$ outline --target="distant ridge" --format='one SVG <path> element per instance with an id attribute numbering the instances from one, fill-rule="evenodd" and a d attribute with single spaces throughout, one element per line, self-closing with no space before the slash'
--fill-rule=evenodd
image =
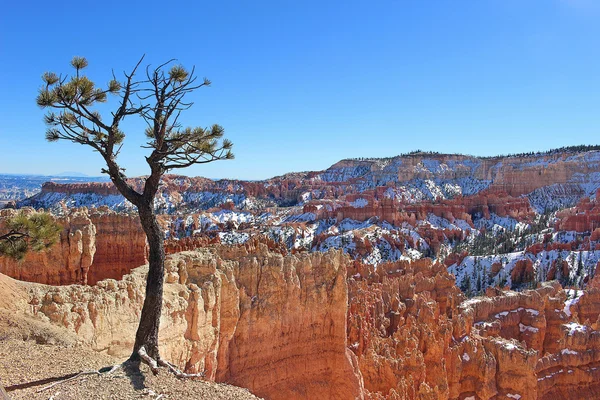
<path id="1" fill-rule="evenodd" d="M 434 151 L 424 151 L 419 149 L 406 153 L 402 153 L 395 156 L 385 157 L 364 157 L 346 158 L 339 161 L 358 161 L 381 160 L 389 160 L 397 157 L 418 156 L 462 156 L 483 159 L 489 159 L 513 157 L 521 157 L 538 156 L 551 155 L 563 153 L 575 153 L 591 151 L 600 151 L 600 145 L 573 145 L 543 151 L 519 153 L 502 154 L 491 156 L 481 156 L 459 153 L 442 153 Z"/>
<path id="2" fill-rule="evenodd" d="M 52 176 L 67 177 L 86 177 L 84 178 L 90 177 L 90 176 L 83 173 L 72 171 L 65 171 Z"/>

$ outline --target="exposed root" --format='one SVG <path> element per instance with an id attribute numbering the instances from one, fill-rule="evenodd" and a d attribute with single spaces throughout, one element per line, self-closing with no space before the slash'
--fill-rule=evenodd
<path id="1" fill-rule="evenodd" d="M 157 361 L 148 355 L 146 351 L 145 346 L 143 346 L 138 350 L 138 354 L 142 360 L 143 361 L 149 366 L 153 374 L 157 375 L 159 371 L 159 367 Z"/>
<path id="2" fill-rule="evenodd" d="M 75 380 L 84 376 L 91 375 L 111 375 L 122 367 L 122 364 L 119 364 L 103 368 L 99 370 L 83 371 L 80 372 L 68 377 L 68 378 L 57 381 L 36 391 L 37 393 L 45 391 L 55 386 Z M 32 383 L 35 384 L 35 382 Z"/>
<path id="3" fill-rule="evenodd" d="M 82 371 L 71 377 L 70 378 L 55 382 L 47 386 L 37 390 L 36 393 L 42 392 L 60 384 L 66 383 L 87 375 L 100 375 L 99 371 L 93 370 L 95 371 Z"/>
<path id="4" fill-rule="evenodd" d="M 109 371 L 106 372 L 107 375 L 110 375 L 114 373 L 118 370 L 121 369 L 123 364 L 118 364 L 113 366 L 112 367 Z"/>
<path id="5" fill-rule="evenodd" d="M 167 368 L 170 372 L 180 379 L 198 379 L 204 377 L 204 373 L 192 374 L 185 373 L 180 370 L 170 363 L 161 359 L 155 360 L 147 354 L 144 345 L 138 350 L 138 354 L 143 361 L 149 366 L 152 372 L 156 375 L 159 371 L 159 366 Z"/>
<path id="6" fill-rule="evenodd" d="M 151 396 L 157 396 L 153 399 L 155 400 L 158 400 L 164 397 L 164 394 L 159 394 L 150 389 L 149 388 L 147 394 Z"/>
<path id="7" fill-rule="evenodd" d="M 103 368 L 98 371 L 99 372 L 104 375 L 110 375 L 114 373 L 123 367 L 123 364 L 117 364 L 112 366 Z"/>
<path id="8" fill-rule="evenodd" d="M 185 373 L 182 371 L 178 369 L 172 364 L 163 360 L 159 360 L 159 365 L 163 366 L 168 368 L 170 372 L 174 374 L 177 378 L 184 379 L 196 379 L 203 378 L 205 374 L 204 373 L 204 372 L 196 374 L 191 374 Z"/>

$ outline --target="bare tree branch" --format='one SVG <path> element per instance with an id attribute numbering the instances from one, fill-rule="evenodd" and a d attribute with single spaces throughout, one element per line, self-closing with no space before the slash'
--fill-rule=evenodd
<path id="1" fill-rule="evenodd" d="M 82 73 L 88 61 L 81 57 L 74 57 L 71 64 L 77 71 L 69 79 L 50 72 L 44 74 L 42 78 L 45 84 L 40 90 L 37 99 L 38 106 L 54 110 L 45 116 L 45 120 L 49 128 L 46 134 L 48 141 L 67 140 L 89 146 L 100 153 L 107 166 L 101 171 L 109 175 L 114 185 L 123 196 L 137 207 L 140 220 L 149 244 L 148 260 L 149 264 L 144 303 L 133 350 L 130 358 L 133 362 L 146 356 L 159 361 L 158 333 L 162 303 L 164 275 L 164 234 L 154 212 L 154 202 L 162 177 L 168 170 L 185 168 L 195 164 L 201 164 L 233 158 L 231 142 L 223 138 L 224 130 L 217 124 L 208 128 L 194 127 L 182 127 L 180 120 L 182 113 L 194 104 L 186 97 L 199 88 L 210 85 L 210 80 L 204 79 L 198 84 L 194 67 L 189 73 L 183 66 L 174 64 L 175 60 L 170 60 L 153 69 L 147 66 L 145 79 L 138 80 L 136 73 L 145 56 L 142 56 L 130 73 L 125 73 L 124 83 L 117 82 L 114 71 L 106 89 L 99 88 Z M 146 178 L 141 192 L 134 188 L 117 161 L 126 135 L 120 128 L 120 124 L 127 116 L 138 116 L 145 121 L 148 140 L 144 147 L 152 150 L 146 159 L 151 172 Z M 108 95 L 115 95 L 119 98 L 116 110 L 110 113 L 112 120 L 110 124 L 104 120 L 94 106 L 107 100 Z"/>

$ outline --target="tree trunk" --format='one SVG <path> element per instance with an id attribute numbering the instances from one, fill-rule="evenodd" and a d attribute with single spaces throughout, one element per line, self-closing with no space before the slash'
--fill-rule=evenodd
<path id="1" fill-rule="evenodd" d="M 158 345 L 158 337 L 163 295 L 164 271 L 164 263 L 165 255 L 163 242 L 164 238 L 163 232 L 156 218 L 151 201 L 138 205 L 138 210 L 141 223 L 147 237 L 149 248 L 149 268 L 146 286 L 146 293 L 132 354 L 130 360 L 140 360 L 138 352 L 141 347 L 144 346 L 148 355 L 156 360 L 160 360 Z"/>

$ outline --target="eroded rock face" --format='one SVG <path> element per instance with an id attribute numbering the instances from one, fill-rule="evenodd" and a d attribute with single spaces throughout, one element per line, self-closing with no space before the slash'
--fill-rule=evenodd
<path id="1" fill-rule="evenodd" d="M 454 283 L 454 279 L 443 267 L 428 260 L 421 260 L 412 263 L 402 262 L 379 265 L 377 270 L 355 263 L 349 271 L 348 345 L 357 356 L 365 387 L 365 399 L 464 399 L 472 396 L 479 399 L 513 398 L 530 399 L 579 398 L 582 393 L 589 398 L 597 398 L 600 385 L 597 374 L 599 345 L 598 316 L 600 312 L 600 291 L 594 287 L 584 292 L 565 291 L 554 281 L 535 290 L 516 292 L 488 289 L 488 296 L 465 301 Z"/>
<path id="2" fill-rule="evenodd" d="M 205 371 L 208 379 L 228 382 L 248 388 L 257 395 L 272 399 L 307 398 L 353 399 L 362 397 L 362 380 L 355 355 L 346 347 L 346 306 L 348 302 L 346 278 L 347 259 L 340 252 L 288 255 L 270 252 L 266 245 L 254 242 L 237 248 L 215 247 L 196 252 L 183 252 L 167 259 L 165 292 L 160 337 L 161 355 L 189 371 Z M 141 267 L 119 281 L 109 279 L 92 286 L 73 286 L 59 287 L 33 286 L 30 290 L 31 314 L 73 330 L 95 349 L 126 357 L 131 350 L 143 299 L 146 267 Z"/>
<path id="3" fill-rule="evenodd" d="M 146 262 L 146 239 L 137 216 L 114 212 L 105 208 L 89 210 L 85 208 L 71 210 L 66 216 L 55 217 L 57 223 L 63 227 L 59 242 L 46 251 L 27 254 L 24 260 L 17 261 L 4 257 L 0 257 L 0 272 L 16 279 L 52 285 L 83 284 L 94 284 L 100 280 L 108 278 L 120 279 L 124 274 Z M 1 210 L 0 215 L 0 225 L 2 219 L 16 212 L 15 210 Z M 25 210 L 26 213 L 34 210 Z"/>
<path id="4" fill-rule="evenodd" d="M 90 219 L 87 210 L 75 210 L 67 216 L 56 218 L 57 223 L 63 227 L 60 237 L 59 242 L 47 251 L 27 254 L 24 260 L 18 261 L 4 257 L 0 257 L 0 273 L 13 277 L 20 280 L 56 285 L 61 285 L 75 283 L 86 283 L 89 270 L 92 264 L 96 250 L 96 228 Z M 0 224 L 2 223 L 2 219 L 14 214 L 16 210 L 0 210 Z M 24 212 L 33 212 L 33 210 L 24 210 Z"/>
<path id="5" fill-rule="evenodd" d="M 557 220 L 556 229 L 580 232 L 592 232 L 598 230 L 593 236 L 595 241 L 600 235 L 600 229 L 600 206 L 599 202 L 600 200 L 600 190 L 597 190 L 595 199 L 583 198 L 575 207 L 559 211 L 557 214 Z"/>
<path id="6" fill-rule="evenodd" d="M 537 289 L 520 292 L 489 288 L 487 296 L 466 300 L 443 264 L 426 259 L 382 264 L 376 267 L 353 261 L 339 252 L 290 254 L 254 239 L 241 246 L 211 245 L 203 250 L 173 254 L 167 259 L 165 293 L 160 336 L 162 356 L 191 372 L 205 371 L 207 379 L 234 383 L 268 399 L 464 399 L 470 397 L 481 399 L 519 398 L 523 399 L 594 398 L 600 394 L 600 284 L 593 279 L 585 291 L 563 290 L 558 283 L 547 283 Z M 125 357 L 130 353 L 143 299 L 147 267 L 139 267 L 120 280 L 106 279 L 93 286 L 74 285 L 57 287 L 0 279 L 1 297 L 19 300 L 0 305 L 20 312 L 71 330 L 94 349 Z"/>
<path id="7" fill-rule="evenodd" d="M 453 222 L 457 219 L 463 220 L 473 227 L 472 215 L 481 214 L 486 218 L 490 218 L 490 212 L 502 217 L 507 216 L 521 220 L 532 219 L 535 215 L 527 197 L 513 197 L 505 192 L 486 190 L 471 196 L 433 202 L 429 201 L 423 201 L 416 204 L 406 204 L 400 199 L 392 200 L 386 196 L 386 187 L 380 187 L 373 190 L 364 191 L 360 194 L 345 196 L 346 203 L 335 209 L 328 212 L 322 210 L 319 218 L 336 218 L 340 221 L 347 218 L 359 221 L 364 221 L 374 217 L 399 225 L 405 222 L 414 225 L 416 221 L 425 220 L 430 213 Z M 365 203 L 358 207 L 352 205 L 358 199 Z M 310 204 L 305 207 L 305 212 L 312 212 Z"/>
<path id="8" fill-rule="evenodd" d="M 597 369 L 600 354 L 598 340 L 600 333 L 596 329 L 598 325 L 589 323 L 589 318 L 598 319 L 599 307 L 592 313 L 588 307 L 587 322 L 581 321 L 577 314 L 578 302 L 588 303 L 588 296 L 596 296 L 590 292 L 578 292 L 576 298 L 568 298 L 572 291 L 563 291 L 557 282 L 545 284 L 539 289 L 519 293 L 509 292 L 488 298 L 473 300 L 462 305 L 463 313 L 470 314 L 473 318 L 474 334 L 485 338 L 486 348 L 495 345 L 495 358 L 500 363 L 499 374 L 505 378 L 497 380 L 498 391 L 502 394 L 521 394 L 522 398 L 541 399 L 568 398 L 597 398 L 600 388 Z M 505 367 L 502 367 L 502 359 L 506 360 Z"/>
<path id="9" fill-rule="evenodd" d="M 450 389 L 448 379 L 449 372 L 444 357 L 449 349 L 454 327 L 449 315 L 462 297 L 452 278 L 441 264 L 432 264 L 428 258 L 414 263 L 402 262 L 388 264 L 368 275 L 367 279 L 357 278 L 366 274 L 357 271 L 356 279 L 349 279 L 350 304 L 348 315 L 348 340 L 350 348 L 356 353 L 364 381 L 366 398 L 379 399 L 405 399 L 426 398 L 437 399 L 448 398 Z"/>
<path id="10" fill-rule="evenodd" d="M 147 247 L 146 238 L 137 215 L 129 215 L 110 211 L 106 208 L 94 209 L 90 211 L 90 219 L 96 228 L 96 251 L 93 262 L 88 274 L 88 284 L 94 284 L 100 280 L 109 278 L 114 279 L 119 279 L 133 269 L 147 262 Z"/>
<path id="11" fill-rule="evenodd" d="M 41 188 L 41 193 L 45 194 L 48 193 L 59 193 L 71 195 L 74 194 L 96 194 L 104 196 L 113 195 L 118 195 L 120 194 L 113 184 L 106 182 L 83 183 L 61 184 L 49 181 L 43 184 Z"/>

